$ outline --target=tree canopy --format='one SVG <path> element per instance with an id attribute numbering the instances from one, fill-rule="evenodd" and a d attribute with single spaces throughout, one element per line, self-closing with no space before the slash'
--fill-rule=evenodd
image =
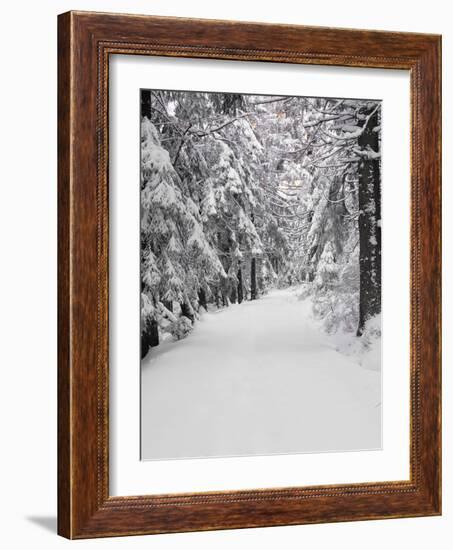
<path id="1" fill-rule="evenodd" d="M 315 313 L 330 331 L 341 329 L 361 334 L 367 321 L 380 312 L 381 248 L 380 197 L 380 129 L 381 107 L 380 101 L 151 90 L 143 90 L 141 100 L 141 271 L 142 297 L 142 355 L 159 343 L 160 334 L 169 333 L 179 339 L 190 331 L 202 308 L 226 306 L 259 297 L 271 286 L 305 284 L 305 292 L 312 294 Z"/>

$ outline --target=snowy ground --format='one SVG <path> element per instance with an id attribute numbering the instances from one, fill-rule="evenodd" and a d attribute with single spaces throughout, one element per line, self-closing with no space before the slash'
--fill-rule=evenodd
<path id="1" fill-rule="evenodd" d="M 381 379 L 379 371 L 362 368 L 354 357 L 340 354 L 316 326 L 310 316 L 310 301 L 298 302 L 293 289 L 273 291 L 256 301 L 248 302 L 204 315 L 188 338 L 177 342 L 166 342 L 149 353 L 142 363 L 142 459 L 153 459 L 375 449 L 381 447 Z"/>

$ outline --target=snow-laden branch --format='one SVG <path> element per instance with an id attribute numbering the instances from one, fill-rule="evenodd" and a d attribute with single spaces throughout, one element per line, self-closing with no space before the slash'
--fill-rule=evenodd
<path id="1" fill-rule="evenodd" d="M 229 120 L 226 122 L 214 128 L 208 129 L 210 130 L 205 131 L 196 128 L 190 132 L 197 135 L 197 137 L 205 137 L 210 135 L 214 133 L 239 120 L 243 118 L 252 116 L 256 116 L 256 113 L 246 113 Z"/>
<path id="2" fill-rule="evenodd" d="M 185 142 L 185 137 L 190 130 L 192 126 L 190 123 L 189 125 L 184 132 L 181 138 L 181 140 L 177 151 L 175 157 L 173 161 L 173 166 L 175 166 L 178 160 L 179 155 L 183 146 Z"/>
<path id="3" fill-rule="evenodd" d="M 281 97 L 283 98 L 278 98 L 267 100 L 254 102 L 250 102 L 251 105 L 258 105 L 274 103 L 279 102 L 286 102 L 290 101 L 294 99 L 294 97 Z"/>
<path id="4" fill-rule="evenodd" d="M 375 151 L 368 145 L 366 149 L 353 148 L 352 151 L 357 155 L 362 158 L 369 160 L 373 160 L 381 158 L 381 153 Z"/>
<path id="5" fill-rule="evenodd" d="M 327 128 L 322 128 L 322 132 L 331 139 L 343 141 L 348 141 L 354 139 L 358 139 L 364 132 L 367 127 L 369 122 L 371 118 L 375 113 L 379 107 L 379 103 L 377 103 L 374 109 L 370 113 L 370 114 L 365 117 L 363 127 L 357 127 L 357 130 L 349 132 L 342 136 L 331 132 Z"/>
<path id="6" fill-rule="evenodd" d="M 324 123 L 343 119 L 346 120 L 351 118 L 351 114 L 341 114 L 330 117 L 321 119 L 306 123 L 302 126 L 305 128 L 310 128 L 315 127 Z"/>
<path id="7" fill-rule="evenodd" d="M 326 110 L 322 110 L 316 107 L 313 102 L 306 98 L 305 101 L 316 111 L 322 114 L 331 114 L 331 113 L 345 102 L 346 101 L 342 99 L 337 101 L 331 108 Z"/>
<path id="8" fill-rule="evenodd" d="M 307 166 L 313 163 L 318 163 L 339 153 L 344 150 L 347 146 L 348 145 L 341 145 L 334 149 L 330 152 L 324 155 L 317 156 L 317 157 L 307 162 Z"/>

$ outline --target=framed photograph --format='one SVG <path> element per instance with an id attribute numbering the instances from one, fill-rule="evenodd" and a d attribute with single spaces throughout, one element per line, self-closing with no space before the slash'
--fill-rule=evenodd
<path id="1" fill-rule="evenodd" d="M 59 212 L 58 531 L 67 539 L 436 515 L 441 513 L 440 231 L 441 227 L 441 38 L 434 35 L 78 12 L 59 15 L 58 196 Z"/>

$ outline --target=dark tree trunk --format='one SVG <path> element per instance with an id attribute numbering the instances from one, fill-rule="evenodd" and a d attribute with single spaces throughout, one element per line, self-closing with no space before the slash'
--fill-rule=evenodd
<path id="1" fill-rule="evenodd" d="M 141 340 L 141 358 L 145 357 L 151 347 L 159 346 L 159 339 L 158 324 L 156 320 L 150 320 L 145 323 L 144 329 L 142 333 Z"/>
<path id="2" fill-rule="evenodd" d="M 205 290 L 202 288 L 200 288 L 198 294 L 199 301 L 199 305 L 205 309 L 206 311 L 208 310 L 207 306 L 207 302 Z"/>
<path id="3" fill-rule="evenodd" d="M 171 312 L 173 312 L 173 302 L 171 301 L 166 301 L 165 300 L 164 305 L 166 308 L 167 309 Z"/>
<path id="4" fill-rule="evenodd" d="M 378 171 L 377 175 L 378 179 L 374 189 L 375 191 L 376 222 L 375 232 L 377 253 L 375 258 L 376 264 L 376 276 L 379 292 L 378 296 L 379 302 L 379 313 L 381 310 L 381 302 L 382 296 L 381 281 L 382 273 L 381 269 L 382 251 L 382 242 L 381 235 L 382 237 L 381 224 L 382 223 L 381 216 L 381 166 L 380 159 L 378 159 Z M 378 121 L 379 125 L 381 121 L 379 115 Z M 379 149 L 380 151 L 380 144 Z"/>
<path id="5" fill-rule="evenodd" d="M 141 93 L 141 115 L 142 117 L 146 117 L 151 120 L 151 91 L 149 90 L 142 90 Z"/>
<path id="6" fill-rule="evenodd" d="M 256 268 L 256 258 L 252 257 L 251 261 L 250 280 L 250 299 L 254 301 L 257 297 L 257 291 Z M 252 211 L 251 216 L 251 220 L 253 224 L 255 221 L 254 215 Z"/>
<path id="7" fill-rule="evenodd" d="M 235 304 L 237 300 L 237 289 L 236 285 L 233 285 L 231 289 L 230 295 L 230 299 L 231 303 Z"/>
<path id="8" fill-rule="evenodd" d="M 251 300 L 255 300 L 257 297 L 257 291 L 256 270 L 256 259 L 253 257 L 251 260 Z"/>
<path id="9" fill-rule="evenodd" d="M 220 306 L 220 302 L 219 291 L 220 290 L 216 289 L 215 298 L 216 302 L 216 306 L 219 310 Z"/>
<path id="10" fill-rule="evenodd" d="M 239 304 L 241 304 L 243 300 L 243 288 L 242 275 L 242 271 L 240 267 L 238 270 L 237 277 L 238 281 L 237 286 L 237 299 Z"/>
<path id="11" fill-rule="evenodd" d="M 359 255 L 360 273 L 360 290 L 358 336 L 362 334 L 366 322 L 381 311 L 381 237 L 380 216 L 381 212 L 380 185 L 380 160 L 363 156 L 358 165 L 359 185 L 359 210 L 360 214 L 358 219 L 360 251 Z M 379 132 L 373 131 L 379 124 L 379 116 L 377 110 L 371 117 L 364 131 L 358 139 L 358 145 L 363 152 L 379 152 Z M 369 115 L 370 111 L 363 113 Z"/>
<path id="12" fill-rule="evenodd" d="M 187 317 L 193 324 L 194 320 L 194 316 L 188 304 L 184 302 L 180 304 L 181 311 L 181 315 Z"/>

